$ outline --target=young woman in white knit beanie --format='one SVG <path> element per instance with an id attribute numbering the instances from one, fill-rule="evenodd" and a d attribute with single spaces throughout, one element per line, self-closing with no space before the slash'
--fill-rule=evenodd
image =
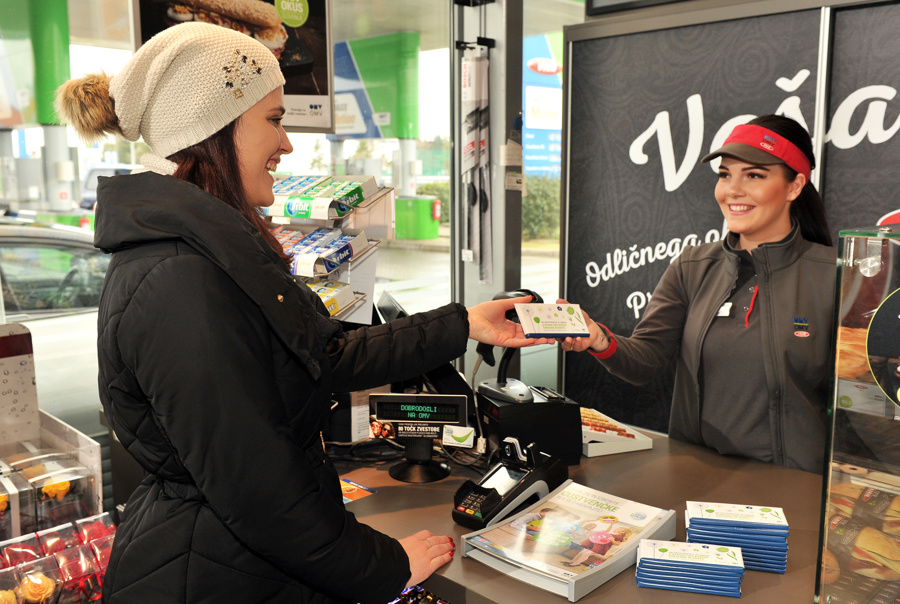
<path id="1" fill-rule="evenodd" d="M 100 304 L 98 346 L 102 405 L 119 439 L 148 474 L 127 503 L 103 585 L 103 600 L 108 603 L 229 602 L 372 602 L 384 604 L 453 558 L 453 540 L 423 530 L 399 541 L 361 524 L 343 506 L 338 477 L 324 450 L 320 434 L 330 411 L 332 393 L 360 390 L 412 377 L 465 353 L 467 337 L 495 345 L 518 346 L 551 342 L 526 340 L 519 326 L 505 320 L 504 313 L 525 298 L 479 304 L 468 310 L 456 303 L 381 326 L 348 331 L 330 317 L 318 297 L 289 273 L 286 255 L 257 209 L 273 203 L 271 172 L 292 148 L 282 127 L 284 81 L 273 53 L 247 35 L 209 24 L 185 23 L 165 30 L 147 42 L 117 76 L 93 75 L 66 83 L 57 94 L 58 113 L 88 141 L 112 133 L 133 141 L 142 138 L 153 152 L 141 158 L 145 171 L 99 181 L 94 245 L 113 254 Z"/>

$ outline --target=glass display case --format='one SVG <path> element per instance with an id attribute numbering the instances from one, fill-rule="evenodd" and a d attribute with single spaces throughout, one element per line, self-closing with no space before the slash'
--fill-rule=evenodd
<path id="1" fill-rule="evenodd" d="M 841 232 L 839 237 L 836 291 L 836 323 L 833 412 L 833 425 L 826 460 L 821 553 L 816 595 L 818 602 L 831 604 L 895 602 L 900 594 L 900 225 Z"/>

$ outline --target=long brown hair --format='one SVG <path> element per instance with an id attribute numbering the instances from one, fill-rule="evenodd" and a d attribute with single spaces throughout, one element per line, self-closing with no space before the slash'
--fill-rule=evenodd
<path id="1" fill-rule="evenodd" d="M 285 262 L 289 262 L 290 257 L 271 233 L 266 222 L 255 207 L 247 201 L 240 175 L 238 158 L 234 138 L 236 119 L 203 141 L 175 153 L 167 158 L 179 165 L 173 176 L 195 185 L 219 199 L 237 211 L 255 227 L 266 241 Z"/>

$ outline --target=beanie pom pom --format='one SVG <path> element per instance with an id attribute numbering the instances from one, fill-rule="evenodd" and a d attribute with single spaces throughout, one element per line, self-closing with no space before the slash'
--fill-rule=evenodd
<path id="1" fill-rule="evenodd" d="M 113 100 L 109 92 L 111 76 L 101 72 L 68 81 L 57 90 L 55 104 L 58 115 L 65 122 L 70 124 L 84 141 L 90 144 L 99 140 L 110 134 L 122 135 Z"/>

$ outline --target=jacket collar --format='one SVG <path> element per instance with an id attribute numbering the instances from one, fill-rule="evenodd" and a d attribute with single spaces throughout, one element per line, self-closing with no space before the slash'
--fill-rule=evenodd
<path id="1" fill-rule="evenodd" d="M 320 377 L 325 344 L 340 327 L 316 311 L 315 296 L 306 286 L 297 283 L 285 264 L 253 226 L 234 209 L 194 185 L 173 177 L 149 172 L 99 179 L 94 245 L 106 252 L 114 252 L 147 243 L 169 240 L 182 240 L 225 272 L 259 307 L 270 326 L 282 342 L 297 355 L 315 380 Z"/>
<path id="2" fill-rule="evenodd" d="M 755 264 L 761 264 L 767 266 L 770 272 L 789 266 L 796 262 L 812 244 L 803 238 L 800 231 L 799 225 L 796 221 L 792 221 L 792 228 L 789 234 L 783 239 L 777 242 L 765 243 L 754 249 L 751 256 Z M 735 262 L 739 261 L 737 247 L 739 239 L 739 235 L 729 232 L 723 241 L 723 246 L 726 252 Z"/>

